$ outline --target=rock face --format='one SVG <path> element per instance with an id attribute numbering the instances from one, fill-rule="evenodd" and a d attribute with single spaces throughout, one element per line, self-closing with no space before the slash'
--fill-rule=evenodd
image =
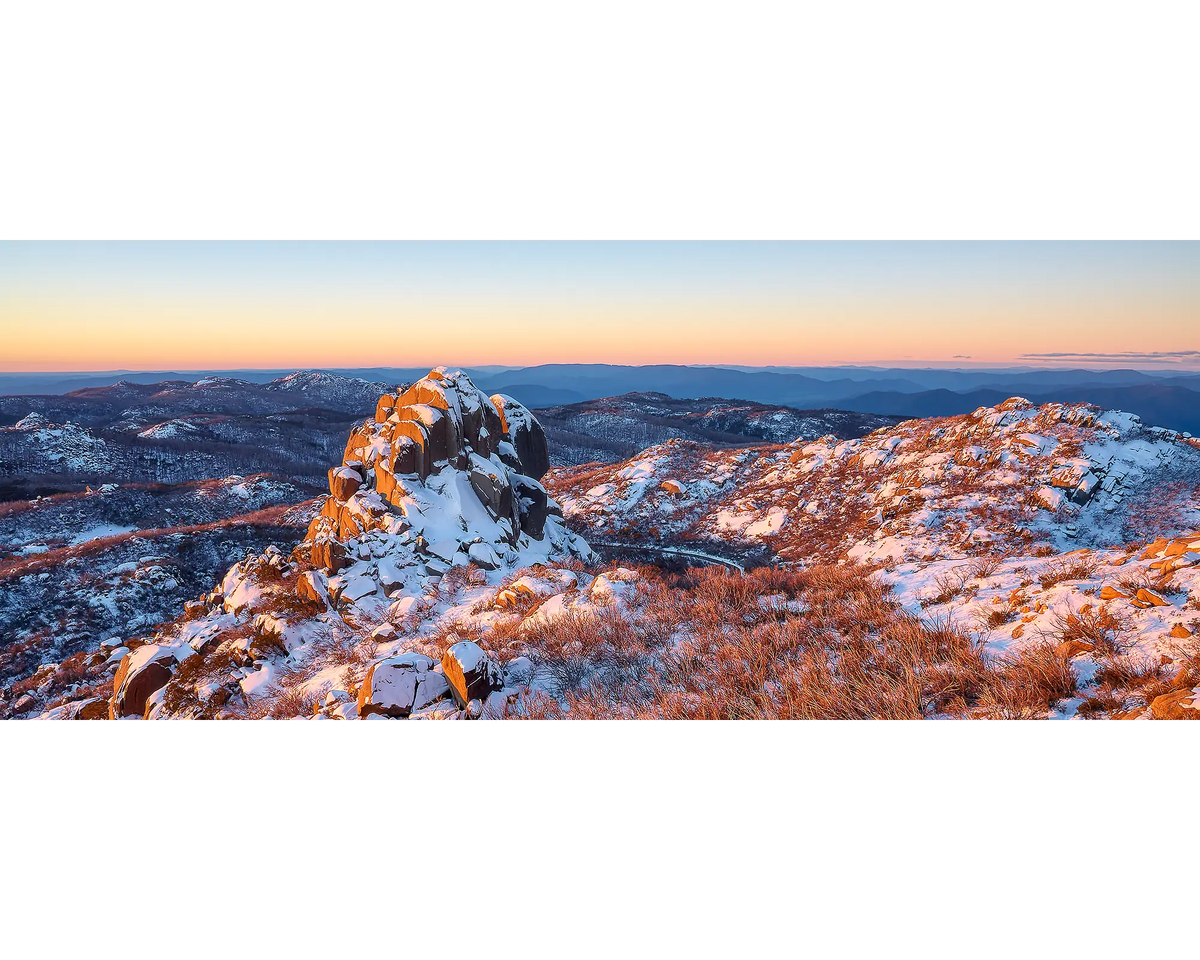
<path id="1" fill-rule="evenodd" d="M 122 660 L 114 679 L 114 693 L 109 705 L 109 719 L 115 719 L 131 716 L 143 716 L 150 696 L 165 686 L 172 676 L 173 668 L 177 663 L 175 656 L 153 645 L 147 645 L 129 653 Z"/>
<path id="2" fill-rule="evenodd" d="M 332 496 L 340 500 L 347 500 L 362 484 L 362 476 L 357 468 L 359 464 L 347 464 L 340 467 L 334 468 L 329 471 L 329 483 Z"/>
<path id="3" fill-rule="evenodd" d="M 1055 653 L 1057 657 L 1063 660 L 1070 660 L 1076 656 L 1094 651 L 1094 644 L 1085 641 L 1075 640 L 1067 640 L 1057 645 L 1055 649 Z"/>
<path id="4" fill-rule="evenodd" d="M 547 492 L 535 479 L 514 473 L 510 478 L 514 495 L 518 502 L 518 510 L 521 520 L 522 529 L 536 540 L 542 538 L 546 521 L 552 511 L 551 505 Z M 561 511 L 556 504 L 553 508 L 554 515 L 561 519 Z"/>
<path id="5" fill-rule="evenodd" d="M 298 550 L 301 557 L 331 575 L 328 594 L 358 600 L 341 589 L 355 583 L 354 593 L 364 588 L 364 576 L 380 584 L 382 596 L 419 577 L 443 575 L 451 566 L 473 563 L 485 569 L 575 557 L 591 561 L 594 555 L 582 539 L 566 530 L 561 511 L 538 481 L 549 465 L 545 434 L 528 409 L 506 396 L 487 397 L 462 373 L 439 368 L 404 391 L 379 397 L 374 418 L 351 431 L 341 465 L 329 471 L 330 493 Z M 304 589 L 307 595 L 318 593 L 309 583 Z"/>
<path id="6" fill-rule="evenodd" d="M 1200 696 L 1191 688 L 1184 688 L 1160 696 L 1154 699 L 1150 706 L 1151 712 L 1154 719 L 1165 720 L 1176 720 L 1193 719 L 1200 720 L 1200 709 L 1194 709 L 1194 703 Z"/>
<path id="7" fill-rule="evenodd" d="M 472 700 L 485 701 L 491 693 L 503 688 L 503 676 L 499 666 L 473 641 L 460 641 L 449 648 L 443 657 L 441 666 L 453 697 L 460 708 L 466 708 Z"/>
<path id="8" fill-rule="evenodd" d="M 361 686 L 358 698 L 358 714 L 363 718 L 376 714 L 392 718 L 402 718 L 448 695 L 450 691 L 446 678 L 432 658 L 416 653 L 406 653 L 374 663 L 368 671 Z"/>
<path id="9" fill-rule="evenodd" d="M 108 719 L 109 702 L 101 697 L 95 697 L 81 702 L 74 710 L 70 716 L 75 720 L 99 720 Z"/>
<path id="10" fill-rule="evenodd" d="M 504 432 L 514 448 L 517 463 L 512 464 L 520 473 L 539 481 L 550 468 L 546 438 L 542 427 L 528 409 L 513 398 L 497 393 L 490 398 L 500 416 Z"/>
<path id="11" fill-rule="evenodd" d="M 301 598 L 327 608 L 332 602 L 328 591 L 328 581 L 325 575 L 319 570 L 306 572 L 297 579 L 296 592 Z"/>

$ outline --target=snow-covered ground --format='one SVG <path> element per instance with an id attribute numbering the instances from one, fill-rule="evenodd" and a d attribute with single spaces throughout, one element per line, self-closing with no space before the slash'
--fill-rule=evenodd
<path id="1" fill-rule="evenodd" d="M 546 467 L 545 441 L 534 418 L 510 398 L 482 396 L 461 373 L 438 370 L 402 395 L 384 395 L 375 415 L 351 433 L 342 464 L 329 472 L 331 493 L 290 555 L 271 547 L 233 564 L 218 586 L 189 603 L 183 615 L 151 632 L 108 636 L 78 667 L 91 679 L 63 687 L 64 664 L 45 665 L 2 709 L 50 717 L 278 716 L 320 718 L 551 715 L 560 710 L 599 710 L 587 686 L 603 672 L 606 691 L 620 690 L 626 672 L 643 697 L 639 715 L 708 715 L 694 700 L 720 678 L 697 687 L 680 674 L 699 635 L 687 624 L 688 609 L 703 607 L 708 640 L 746 629 L 766 631 L 772 643 L 812 644 L 826 627 L 806 597 L 839 615 L 864 608 L 882 619 L 874 625 L 850 618 L 858 642 L 871 644 L 871 629 L 913 630 L 924 623 L 924 643 L 948 630 L 961 660 L 916 665 L 933 680 L 970 662 L 975 673 L 890 709 L 898 715 L 1188 717 L 1200 682 L 1200 527 L 1195 488 L 1200 451 L 1190 437 L 1142 428 L 1136 418 L 1082 406 L 1035 407 L 1016 399 L 969 416 L 912 421 L 855 440 L 833 438 L 745 450 L 716 450 L 678 441 L 647 450 L 623 464 L 553 471 L 546 484 L 562 503 L 562 514 L 600 540 L 706 555 L 706 545 L 761 544 L 782 574 L 744 575 L 761 595 L 751 603 L 734 583 L 740 572 L 670 587 L 636 570 L 599 562 L 583 538 L 569 529 L 536 477 Z M 587 650 L 605 622 L 610 642 L 624 636 L 600 668 Z M 758 689 L 755 710 L 784 709 L 768 688 Z M 748 716 L 737 697 L 710 709 Z M 791 699 L 788 715 L 823 715 Z M 881 585 L 874 600 L 863 589 L 864 577 Z M 847 590 L 843 613 L 828 589 Z M 726 595 L 732 620 L 712 606 Z M 816 572 L 787 581 L 785 570 Z M 131 577 L 156 563 L 133 564 Z"/>
<path id="2" fill-rule="evenodd" d="M 896 562 L 1041 547 L 1055 551 L 1120 544 L 1140 537 L 1150 528 L 1166 533 L 1200 527 L 1195 485 L 1200 482 L 1200 445 L 1192 438 L 1156 428 L 1143 429 L 1136 417 L 1078 405 L 1033 406 L 1016 398 L 997 408 L 982 408 L 971 415 L 904 422 L 862 438 L 839 441 L 834 437 L 742 451 L 718 450 L 688 442 L 671 442 L 652 448 L 622 464 L 554 469 L 546 478 L 547 488 L 562 503 L 565 515 L 606 536 L 637 540 L 651 529 L 668 542 L 753 541 L 769 546 L 780 560 L 791 562 L 853 560 Z"/>

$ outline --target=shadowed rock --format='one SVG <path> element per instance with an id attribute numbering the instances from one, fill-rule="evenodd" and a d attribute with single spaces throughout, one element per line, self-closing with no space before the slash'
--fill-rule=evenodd
<path id="1" fill-rule="evenodd" d="M 460 641 L 449 648 L 443 656 L 441 665 L 453 698 L 460 708 L 465 708 L 473 700 L 483 701 L 493 692 L 502 688 L 503 682 L 501 668 L 473 641 Z"/>
<path id="2" fill-rule="evenodd" d="M 330 492 L 297 555 L 332 575 L 361 561 L 370 563 L 394 548 L 395 539 L 411 529 L 407 540 L 424 556 L 431 552 L 420 546 L 452 538 L 441 553 L 434 551 L 425 564 L 427 574 L 437 575 L 461 553 L 488 570 L 513 561 L 522 537 L 582 558 L 593 556 L 585 544 L 561 526 L 562 513 L 538 480 L 550 465 L 545 434 L 529 410 L 506 396 L 486 397 L 464 374 L 439 368 L 399 393 L 380 397 L 374 418 L 359 425 L 349 435 L 341 465 L 329 471 Z M 546 529 L 551 516 L 557 519 L 549 537 Z"/>
<path id="3" fill-rule="evenodd" d="M 160 651 L 154 645 L 148 645 L 125 655 L 121 662 L 114 680 L 114 693 L 109 705 L 109 718 L 114 719 L 123 717 L 144 715 L 148 699 L 169 682 L 177 662 L 173 655 L 160 655 Z"/>

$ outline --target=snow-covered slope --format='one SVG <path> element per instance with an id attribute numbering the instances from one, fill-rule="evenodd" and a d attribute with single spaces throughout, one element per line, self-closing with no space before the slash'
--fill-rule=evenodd
<path id="1" fill-rule="evenodd" d="M 98 642 L 115 635 L 135 636 L 177 616 L 186 600 L 209 588 L 230 564 L 275 542 L 289 548 L 300 540 L 312 515 L 305 507 L 290 507 L 311 494 L 278 477 L 234 477 L 181 485 L 103 485 L 87 492 L 0 504 L 0 701 L 5 699 L 5 686 L 24 683 L 42 665 L 93 649 Z"/>
<path id="2" fill-rule="evenodd" d="M 559 465 L 592 462 L 617 462 L 648 446 L 671 439 L 688 439 L 715 446 L 741 446 L 758 441 L 782 443 L 831 435 L 844 439 L 861 436 L 880 427 L 897 423 L 901 419 L 839 410 L 802 410 L 789 407 L 720 398 L 678 399 L 656 392 L 639 392 L 541 409 L 535 411 L 548 436 L 552 462 Z"/>
<path id="3" fill-rule="evenodd" d="M 532 414 L 508 397 L 482 395 L 465 375 L 439 368 L 401 394 L 386 394 L 378 400 L 376 416 L 351 432 L 342 464 L 328 472 L 331 493 L 290 558 L 273 547 L 232 566 L 214 591 L 187 605 L 186 616 L 159 629 L 151 643 L 143 637 L 109 639 L 100 665 L 119 665 L 109 705 L 110 716 L 244 715 L 256 697 L 276 688 L 280 673 L 321 665 L 312 687 L 331 691 L 348 666 L 381 667 L 380 678 L 424 690 L 435 714 L 479 711 L 490 697 L 498 710 L 506 680 L 492 660 L 469 648 L 457 648 L 457 673 L 443 680 L 442 665 L 426 659 L 380 664 L 353 652 L 363 640 L 373 649 L 396 634 L 395 622 L 414 612 L 429 615 L 441 591 L 456 592 L 469 582 L 482 600 L 533 567 L 554 582 L 578 581 L 580 562 L 598 559 L 582 538 L 565 529 L 559 509 L 536 479 L 547 469 L 546 442 Z M 77 715 L 82 699 L 63 703 L 54 716 Z M 27 692 L 23 712 L 37 712 L 37 699 Z M 435 668 L 424 687 L 410 676 Z"/>
<path id="4" fill-rule="evenodd" d="M 827 438 L 765 448 L 718 450 L 688 442 L 669 442 L 614 466 L 554 469 L 547 478 L 548 489 L 562 503 L 565 515 L 600 539 L 628 541 L 761 543 L 783 561 L 924 559 L 1042 548 L 1050 551 L 1121 544 L 1145 535 L 1147 523 L 1166 534 L 1200 526 L 1195 494 L 1200 478 L 1200 446 L 1195 439 L 1158 428 L 1143 428 L 1136 416 L 1079 405 L 1034 406 L 1015 397 L 995 408 L 981 408 L 970 415 L 905 422 L 854 440 Z"/>
<path id="5" fill-rule="evenodd" d="M 388 389 L 387 385 L 358 378 L 353 378 L 327 372 L 307 370 L 296 372 L 270 382 L 262 388 L 271 395 L 292 396 L 293 402 L 306 401 L 298 405 L 322 406 L 353 412 L 368 409 L 380 394 Z"/>
<path id="6" fill-rule="evenodd" d="M 40 413 L 32 412 L 10 427 L 0 428 L 0 439 L 8 460 L 20 462 L 25 469 L 47 471 L 101 472 L 111 465 L 112 458 L 107 444 L 84 427 L 71 422 L 53 423 Z"/>
<path id="7" fill-rule="evenodd" d="M 560 716 L 1041 717 L 1200 718 L 1200 538 L 1195 497 L 1200 450 L 1190 437 L 1142 427 L 1137 418 L 1080 405 L 1035 407 L 1017 398 L 967 416 L 906 422 L 855 441 L 821 440 L 731 452 L 675 441 L 604 469 L 547 470 L 546 441 L 536 417 L 508 397 L 485 397 L 464 375 L 439 368 L 404 392 L 380 397 L 374 418 L 353 429 L 319 512 L 290 556 L 272 546 L 233 565 L 217 586 L 151 635 L 119 635 L 0 692 L 0 713 L 52 718 L 285 717 L 327 718 Z M 597 537 L 645 544 L 758 544 L 776 555 L 774 565 L 742 574 L 718 569 L 676 577 L 607 564 L 566 523 L 540 479 L 543 475 L 574 524 Z"/>

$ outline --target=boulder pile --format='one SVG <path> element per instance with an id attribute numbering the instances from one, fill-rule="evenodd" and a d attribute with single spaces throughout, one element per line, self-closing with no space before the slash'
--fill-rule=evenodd
<path id="1" fill-rule="evenodd" d="M 306 581 L 303 590 L 310 600 L 361 599 L 381 592 L 390 597 L 418 577 L 442 575 L 453 566 L 471 563 L 486 570 L 573 557 L 589 560 L 594 556 L 585 542 L 565 529 L 561 510 L 539 481 L 550 465 L 545 434 L 529 410 L 509 396 L 485 396 L 463 373 L 439 368 L 403 391 L 380 396 L 374 417 L 352 430 L 340 465 L 329 471 L 330 493 L 296 554 L 332 579 Z"/>

